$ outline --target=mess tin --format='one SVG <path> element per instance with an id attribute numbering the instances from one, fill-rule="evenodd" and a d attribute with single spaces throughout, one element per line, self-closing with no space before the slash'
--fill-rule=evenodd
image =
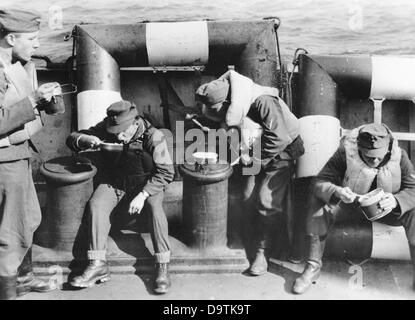
<path id="1" fill-rule="evenodd" d="M 53 95 L 50 101 L 45 103 L 44 106 L 45 113 L 51 115 L 56 115 L 63 114 L 65 111 L 65 105 L 63 97 L 63 95 L 73 93 L 77 91 L 77 87 L 75 85 L 71 84 L 65 84 L 57 86 L 54 90 Z M 66 90 L 62 89 L 68 86 L 72 86 L 72 91 L 64 91 Z"/>
<path id="2" fill-rule="evenodd" d="M 116 143 L 102 142 L 100 145 L 100 149 L 105 152 L 122 152 L 123 150 L 123 144 Z"/>
<path id="3" fill-rule="evenodd" d="M 384 189 L 378 188 L 374 190 L 360 197 L 359 197 L 358 201 L 361 209 L 363 213 L 368 220 L 373 221 L 380 219 L 388 213 L 380 209 L 379 204 L 380 201 L 384 195 Z"/>
<path id="4" fill-rule="evenodd" d="M 214 152 L 196 152 L 192 154 L 192 156 L 195 160 L 197 163 L 202 164 L 216 163 L 218 160 L 218 154 Z"/>

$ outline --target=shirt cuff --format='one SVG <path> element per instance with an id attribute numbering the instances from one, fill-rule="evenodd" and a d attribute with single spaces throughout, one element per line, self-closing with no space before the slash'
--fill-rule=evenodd
<path id="1" fill-rule="evenodd" d="M 397 202 L 397 207 L 392 210 L 397 210 L 399 207 L 400 213 L 399 218 L 401 218 L 406 212 L 410 210 L 410 209 L 405 206 L 404 203 L 398 193 L 393 195 L 394 196 Z"/>
<path id="2" fill-rule="evenodd" d="M 33 121 L 36 117 L 35 111 L 36 103 L 34 106 L 31 100 L 27 97 L 19 101 L 19 107 L 24 106 L 25 111 L 23 112 L 26 114 L 32 118 L 33 118 Z"/>
<path id="3" fill-rule="evenodd" d="M 80 135 L 79 135 L 77 139 L 76 139 L 74 144 L 76 148 L 80 149 L 81 151 L 82 149 L 79 145 L 79 141 L 81 137 L 85 136 L 86 135 L 82 134 Z"/>
<path id="4" fill-rule="evenodd" d="M 316 188 L 315 195 L 324 202 L 324 203 L 329 204 L 337 203 L 340 199 L 337 198 L 334 194 L 338 186 L 332 183 L 326 182 L 322 182 L 317 184 Z"/>
<path id="5" fill-rule="evenodd" d="M 27 99 L 30 103 L 32 107 L 32 109 L 36 108 L 37 107 L 37 103 L 36 102 L 32 97 L 28 96 Z"/>

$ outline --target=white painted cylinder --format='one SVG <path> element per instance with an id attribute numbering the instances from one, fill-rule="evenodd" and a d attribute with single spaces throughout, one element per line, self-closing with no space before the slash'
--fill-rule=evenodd
<path id="1" fill-rule="evenodd" d="M 372 78 L 370 98 L 377 99 L 404 100 L 415 100 L 415 58 L 372 56 Z"/>
<path id="2" fill-rule="evenodd" d="M 77 95 L 77 110 L 78 130 L 87 129 L 90 127 L 95 125 L 106 117 L 106 109 L 113 103 L 122 100 L 120 92 L 108 90 L 89 90 L 81 92 Z"/>
<path id="3" fill-rule="evenodd" d="M 372 249 L 371 258 L 379 259 L 396 260 L 410 260 L 410 254 L 409 247 L 404 228 L 401 226 L 390 226 L 382 223 L 376 222 L 372 222 L 373 234 L 373 244 Z"/>
<path id="4" fill-rule="evenodd" d="M 203 65 L 207 64 L 209 56 L 209 50 L 208 29 L 206 21 L 193 21 L 195 22 L 155 23 L 150 23 L 146 25 L 146 44 L 149 62 L 149 66 L 170 66 L 179 65 L 183 66 L 190 65 Z"/>
<path id="5" fill-rule="evenodd" d="M 300 135 L 304 142 L 305 153 L 297 160 L 296 177 L 298 178 L 316 176 L 326 163 L 335 152 L 339 145 L 341 133 L 340 121 L 335 117 L 323 115 L 311 115 L 299 119 L 300 125 Z"/>

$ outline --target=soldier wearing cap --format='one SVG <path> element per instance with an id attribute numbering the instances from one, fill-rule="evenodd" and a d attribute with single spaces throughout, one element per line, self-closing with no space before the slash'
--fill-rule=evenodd
<path id="1" fill-rule="evenodd" d="M 51 285 L 34 277 L 31 264 L 31 249 L 33 234 L 41 221 L 41 213 L 32 178 L 30 162 L 31 152 L 30 147 L 35 148 L 30 139 L 37 132 L 42 128 L 40 113 L 44 102 L 50 100 L 58 83 L 47 83 L 38 87 L 34 64 L 30 62 L 31 57 L 39 45 L 38 38 L 40 19 L 38 14 L 21 10 L 0 9 L 0 299 L 13 299 L 18 295 L 31 291 L 48 291 L 54 288 Z"/>
<path id="2" fill-rule="evenodd" d="M 411 257 L 415 273 L 415 173 L 414 168 L 405 150 L 401 149 L 386 125 L 372 123 L 357 128 L 351 131 L 342 144 L 316 177 L 314 188 L 314 193 L 311 198 L 307 220 L 307 234 L 310 246 L 304 271 L 300 277 L 296 279 L 293 288 L 293 293 L 302 294 L 318 279 L 321 269 L 326 237 L 336 218 L 341 214 L 346 214 L 350 217 L 362 218 L 362 214 L 355 200 L 358 195 L 363 195 L 377 188 L 382 188 L 385 194 L 379 203 L 379 222 L 392 225 L 403 225 L 405 229 L 410 248 Z"/>
<path id="3" fill-rule="evenodd" d="M 167 292 L 170 286 L 168 267 L 170 260 L 170 247 L 168 235 L 168 224 L 162 204 L 165 187 L 174 179 L 174 169 L 164 136 L 161 131 L 152 126 L 148 121 L 138 115 L 135 105 L 127 101 L 120 101 L 110 105 L 107 110 L 107 117 L 96 125 L 88 129 L 72 133 L 67 139 L 67 146 L 75 151 L 90 149 L 97 149 L 104 141 L 110 143 L 122 143 L 122 151 L 116 152 L 101 152 L 102 157 L 95 162 L 98 168 L 98 185 L 87 205 L 89 237 L 89 247 L 88 254 L 89 264 L 82 274 L 76 277 L 70 282 L 72 286 L 81 288 L 90 287 L 96 283 L 109 280 L 110 275 L 106 258 L 107 240 L 111 224 L 125 220 L 125 213 L 134 214 L 140 214 L 143 208 L 148 209 L 151 238 L 153 243 L 155 262 L 155 270 L 154 291 L 161 294 Z"/>
<path id="4" fill-rule="evenodd" d="M 253 213 L 255 228 L 255 237 L 253 247 L 255 252 L 248 272 L 255 277 L 267 272 L 270 253 L 272 249 L 270 241 L 277 227 L 278 218 L 285 214 L 287 199 L 294 168 L 294 160 L 304 153 L 303 142 L 299 134 L 299 121 L 280 97 L 277 89 L 256 84 L 250 79 L 232 70 L 224 74 L 218 79 L 202 85 L 196 90 L 196 98 L 203 103 L 203 114 L 211 120 L 224 123 L 226 126 L 238 128 L 241 133 L 241 159 L 242 165 L 252 167 L 257 166 L 259 170 L 243 176 L 244 183 L 243 197 L 245 206 L 253 209 L 249 214 Z M 247 157 L 249 150 L 253 150 L 253 157 Z M 255 154 L 255 149 L 260 151 Z"/>

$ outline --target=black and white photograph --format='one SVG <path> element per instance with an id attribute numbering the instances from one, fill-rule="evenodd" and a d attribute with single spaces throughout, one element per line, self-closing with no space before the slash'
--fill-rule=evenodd
<path id="1" fill-rule="evenodd" d="M 221 317 L 247 319 L 260 309 L 258 302 L 306 300 L 415 300 L 415 2 L 407 0 L 209 0 L 30 0 L 0 0 L 0 300 L 143 300 L 155 304 L 151 314 L 160 319 L 175 319 Z"/>

